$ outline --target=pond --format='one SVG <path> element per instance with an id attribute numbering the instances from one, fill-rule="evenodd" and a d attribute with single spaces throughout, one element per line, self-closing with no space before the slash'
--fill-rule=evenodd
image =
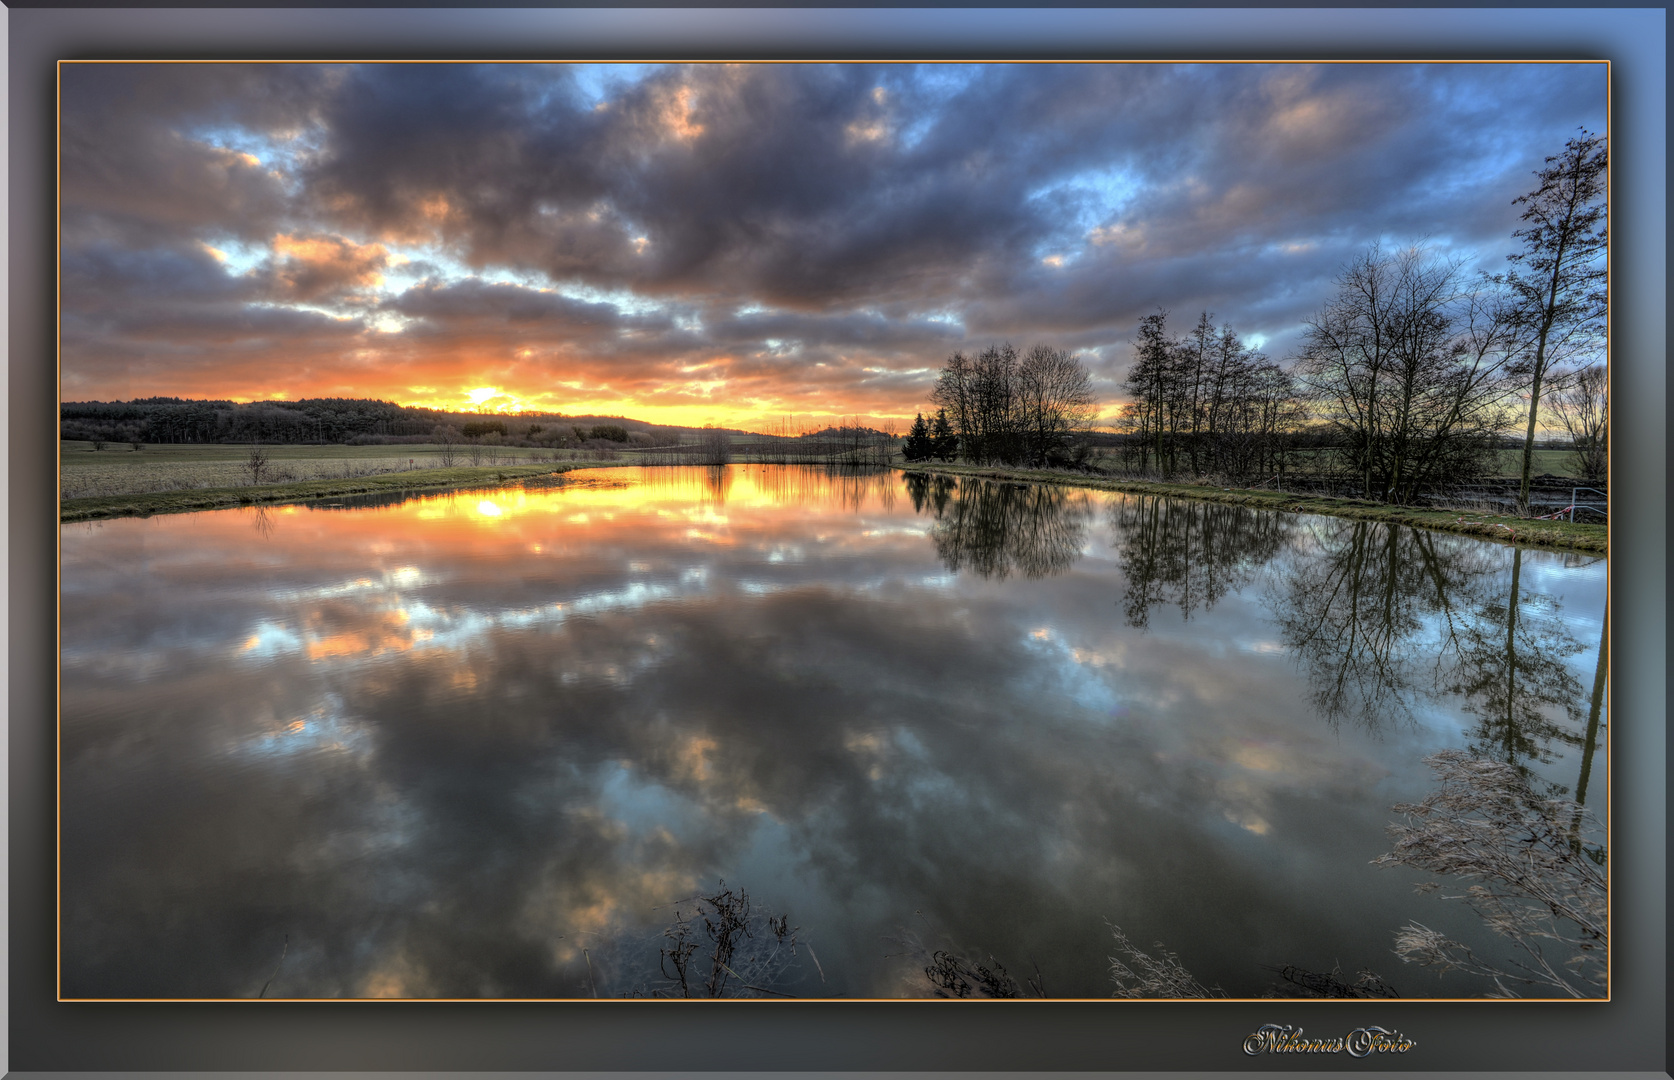
<path id="1" fill-rule="evenodd" d="M 1159 941 L 1200 983 L 1254 998 L 1283 983 L 1281 969 L 1379 973 L 1404 997 L 1476 996 L 1494 989 L 1487 979 L 1404 964 L 1391 953 L 1397 929 L 1417 921 L 1494 958 L 1516 958 L 1462 901 L 1413 891 L 1425 871 L 1369 864 L 1391 846 L 1384 827 L 1437 786 L 1425 755 L 1456 747 L 1521 768 L 1537 791 L 1586 803 L 1575 843 L 1603 860 L 1607 722 L 1595 693 L 1607 595 L 1604 559 L 1521 549 L 1389 525 L 1057 487 L 738 464 L 724 468 L 598 469 L 563 484 L 67 525 L 62 528 L 61 991 L 65 997 L 563 997 L 680 995 L 708 993 L 717 970 L 703 917 L 745 916 L 721 989 L 746 996 L 905 997 L 935 992 L 925 970 L 1003 968 L 1022 993 L 1109 998 L 1113 925 L 1153 957 Z"/>

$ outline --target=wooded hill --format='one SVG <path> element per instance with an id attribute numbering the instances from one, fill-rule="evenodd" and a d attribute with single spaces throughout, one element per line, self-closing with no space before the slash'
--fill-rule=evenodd
<path id="1" fill-rule="evenodd" d="M 60 405 L 61 438 L 95 441 L 159 443 L 241 443 L 245 442 L 339 444 L 430 442 L 444 439 L 495 438 L 507 442 L 556 443 L 584 442 L 596 439 L 649 446 L 671 444 L 693 429 L 647 423 L 622 417 L 579 416 L 554 413 L 482 414 L 403 406 L 381 400 L 334 398 L 239 403 L 231 401 L 152 397 L 123 402 L 65 402 Z"/>

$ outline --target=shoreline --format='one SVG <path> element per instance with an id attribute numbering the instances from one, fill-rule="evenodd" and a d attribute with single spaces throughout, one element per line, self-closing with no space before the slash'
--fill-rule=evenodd
<path id="1" fill-rule="evenodd" d="M 198 512 L 252 506 L 312 501 L 318 499 L 403 492 L 434 493 L 478 487 L 498 487 L 510 482 L 556 477 L 578 469 L 621 467 L 621 462 L 581 461 L 567 463 L 479 466 L 411 470 L 344 479 L 324 479 L 273 485 L 162 491 L 109 496 L 91 496 L 60 500 L 59 524 L 127 517 L 147 517 L 163 514 Z"/>
<path id="2" fill-rule="evenodd" d="M 1363 500 L 1252 489 L 1120 479 L 1057 471 L 941 463 L 936 465 L 909 464 L 888 466 L 901 473 L 1049 484 L 1125 494 L 1165 496 L 1294 513 L 1305 513 L 1406 525 L 1494 541 L 1594 554 L 1608 555 L 1608 525 L 1538 521 L 1493 514 L 1390 506 Z M 580 461 L 573 462 L 421 469 L 342 480 L 316 480 L 261 487 L 232 487 L 73 498 L 59 502 L 59 524 L 212 510 L 404 491 L 432 493 L 547 478 L 560 478 L 571 472 L 608 468 L 665 466 L 642 461 Z M 741 460 L 735 464 L 766 464 Z"/>
<path id="3" fill-rule="evenodd" d="M 904 473 L 1050 484 L 1126 494 L 1166 496 L 1285 512 L 1318 514 L 1349 519 L 1399 524 L 1500 542 L 1601 555 L 1608 555 L 1608 525 L 1532 520 L 1488 513 L 1393 506 L 1364 500 L 1253 489 L 1119 479 L 1048 470 L 939 463 L 933 466 L 915 464 L 895 467 Z"/>

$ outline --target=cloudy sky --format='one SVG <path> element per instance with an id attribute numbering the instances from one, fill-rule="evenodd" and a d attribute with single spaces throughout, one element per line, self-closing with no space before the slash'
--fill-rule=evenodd
<path id="1" fill-rule="evenodd" d="M 373 397 L 438 407 L 618 414 L 663 423 L 755 426 L 779 417 L 909 417 L 925 405 L 935 371 L 952 350 L 1042 341 L 1081 352 L 1109 412 L 1116 405 L 1138 319 L 1162 306 L 1181 330 L 1204 309 L 1279 360 L 1296 345 L 1301 324 L 1328 297 L 1335 270 L 1372 241 L 1427 243 L 1500 269 L 1533 171 L 1580 127 L 1607 128 L 1603 64 L 1085 65 L 288 65 L 63 64 L 61 77 L 63 399 Z"/>

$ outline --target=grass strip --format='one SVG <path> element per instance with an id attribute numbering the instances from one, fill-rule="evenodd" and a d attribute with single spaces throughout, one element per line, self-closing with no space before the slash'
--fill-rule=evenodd
<path id="1" fill-rule="evenodd" d="M 1050 470 L 946 464 L 929 465 L 901 465 L 902 472 L 1062 485 L 1131 494 L 1186 498 L 1272 510 L 1393 523 L 1471 536 L 1476 538 L 1596 554 L 1607 554 L 1608 526 L 1597 524 L 1534 520 L 1470 511 L 1433 509 L 1393 506 L 1364 500 L 1196 484 L 1168 483 L 1098 477 Z"/>
<path id="2" fill-rule="evenodd" d="M 489 487 L 557 475 L 578 469 L 620 466 L 620 462 L 576 462 L 427 469 L 374 475 L 349 479 L 326 479 L 280 484 L 83 497 L 63 500 L 60 505 L 60 523 L 131 516 L 192 512 L 261 504 L 286 503 L 346 496 L 403 491 L 432 491 L 476 487 Z"/>

